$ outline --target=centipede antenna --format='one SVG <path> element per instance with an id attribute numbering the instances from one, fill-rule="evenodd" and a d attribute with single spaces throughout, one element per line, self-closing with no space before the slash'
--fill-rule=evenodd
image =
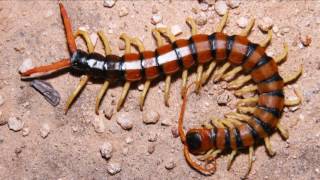
<path id="1" fill-rule="evenodd" d="M 227 63 L 226 63 L 220 68 L 218 70 L 214 72 L 213 79 L 214 82 L 218 82 L 224 74 L 225 72 L 231 65 L 228 61 Z"/>
<path id="2" fill-rule="evenodd" d="M 268 30 L 267 38 L 259 44 L 261 45 L 259 46 L 263 47 L 267 47 L 270 42 L 271 42 L 272 38 L 272 30 Z"/>
<path id="3" fill-rule="evenodd" d="M 292 82 L 296 80 L 297 78 L 298 80 L 298 78 L 303 72 L 303 65 L 301 65 L 299 69 L 299 70 L 292 74 L 288 76 L 283 78 L 284 83 L 287 84 Z"/>
<path id="4" fill-rule="evenodd" d="M 285 43 L 283 45 L 284 48 L 282 53 L 275 57 L 274 58 L 275 62 L 278 64 L 285 60 L 288 54 L 288 45 L 289 44 Z"/>
<path id="5" fill-rule="evenodd" d="M 65 29 L 67 41 L 70 53 L 72 54 L 77 51 L 77 47 L 75 42 L 75 38 L 74 38 L 72 29 L 71 22 L 65 9 L 62 3 L 60 2 L 59 1 L 60 10 L 61 14 Z"/>
<path id="6" fill-rule="evenodd" d="M 244 176 L 242 177 L 245 178 L 249 175 L 249 174 L 251 170 L 253 161 L 253 156 L 254 148 L 255 147 L 251 146 L 249 148 L 249 153 L 248 166 L 247 170 Z"/>
<path id="7" fill-rule="evenodd" d="M 232 70 L 226 73 L 222 76 L 222 79 L 226 81 L 230 81 L 230 80 L 234 79 L 238 72 L 239 73 L 243 68 L 240 66 L 233 68 Z"/>
<path id="8" fill-rule="evenodd" d="M 290 138 L 289 137 L 289 133 L 288 130 L 279 123 L 276 125 L 276 126 L 279 131 L 281 136 L 286 139 Z"/>
<path id="9" fill-rule="evenodd" d="M 252 77 L 250 74 L 245 76 L 242 75 L 240 76 L 236 79 L 230 82 L 227 87 L 229 89 L 237 89 L 243 86 L 244 84 L 252 79 Z"/>
<path id="10" fill-rule="evenodd" d="M 98 116 L 99 113 L 99 108 L 102 98 L 106 92 L 108 88 L 110 83 L 108 82 L 110 81 L 104 81 L 103 85 L 99 91 L 98 96 L 97 94 L 96 100 L 95 111 Z"/>
<path id="11" fill-rule="evenodd" d="M 242 36 L 248 36 L 250 33 L 254 25 L 255 21 L 255 20 L 256 19 L 252 18 L 249 23 L 245 28 L 239 35 Z"/>
<path id="12" fill-rule="evenodd" d="M 140 106 L 140 110 L 143 110 L 143 107 L 145 100 L 146 95 L 149 89 L 151 84 L 151 80 L 146 80 L 145 84 L 144 82 L 144 87 L 140 97 L 140 104 L 139 102 Z"/>
<path id="13" fill-rule="evenodd" d="M 227 170 L 230 170 L 232 163 L 236 154 L 237 154 L 237 150 L 232 150 L 231 154 L 229 156 L 228 161 Z"/>
<path id="14" fill-rule="evenodd" d="M 276 153 L 272 148 L 271 144 L 270 139 L 269 137 L 265 137 L 264 139 L 265 145 L 266 148 L 268 153 L 270 156 L 274 156 Z"/>
<path id="15" fill-rule="evenodd" d="M 71 105 L 74 100 L 85 86 L 89 80 L 89 77 L 85 75 L 83 75 L 80 77 L 80 81 L 79 83 L 75 89 L 71 94 L 67 100 L 66 102 L 65 113 L 66 114 Z"/>
<path id="16" fill-rule="evenodd" d="M 258 86 L 256 85 L 251 85 L 253 84 L 245 86 L 240 89 L 235 91 L 235 95 L 239 97 L 244 95 L 244 94 L 256 91 L 258 88 Z"/>

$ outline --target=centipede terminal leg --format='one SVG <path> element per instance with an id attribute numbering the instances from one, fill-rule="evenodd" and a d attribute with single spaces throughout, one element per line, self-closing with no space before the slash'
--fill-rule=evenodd
<path id="1" fill-rule="evenodd" d="M 276 153 L 272 148 L 271 144 L 270 139 L 269 137 L 265 137 L 264 139 L 265 145 L 266 148 L 268 153 L 270 156 L 274 156 Z"/>

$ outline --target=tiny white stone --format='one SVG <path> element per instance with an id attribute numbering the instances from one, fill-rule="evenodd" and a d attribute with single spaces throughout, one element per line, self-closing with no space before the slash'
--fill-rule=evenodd
<path id="1" fill-rule="evenodd" d="M 244 28 L 248 25 L 249 21 L 248 18 L 244 17 L 240 17 L 237 22 L 237 23 L 239 27 Z"/>
<path id="2" fill-rule="evenodd" d="M 206 24 L 207 22 L 207 17 L 205 13 L 204 12 L 200 12 L 202 13 L 199 13 L 196 15 L 195 22 L 197 25 L 202 26 Z"/>
<path id="3" fill-rule="evenodd" d="M 24 136 L 24 137 L 29 135 L 30 133 L 30 128 L 28 127 L 24 127 L 22 130 L 22 136 Z"/>
<path id="4" fill-rule="evenodd" d="M 113 115 L 114 110 L 112 109 L 114 108 L 108 108 L 104 110 L 103 111 L 104 115 L 109 121 Z"/>
<path id="5" fill-rule="evenodd" d="M 119 114 L 117 118 L 117 123 L 123 128 L 121 129 L 128 130 L 132 129 L 133 125 L 132 116 L 129 116 L 131 115 L 126 113 L 123 113 Z"/>
<path id="6" fill-rule="evenodd" d="M 218 14 L 218 15 L 222 16 L 225 15 L 228 9 L 227 5 L 225 1 L 221 1 L 221 0 L 215 3 L 215 10 Z"/>
<path id="7" fill-rule="evenodd" d="M 32 60 L 30 58 L 26 58 L 28 59 L 25 59 L 21 65 L 18 70 L 20 71 L 18 72 L 25 72 L 30 69 L 34 67 Z"/>
<path id="8" fill-rule="evenodd" d="M 114 6 L 116 2 L 116 0 L 104 0 L 103 6 L 104 5 L 106 7 L 110 8 Z"/>
<path id="9" fill-rule="evenodd" d="M 105 130 L 105 126 L 103 120 L 97 116 L 96 116 L 93 121 L 91 121 L 94 128 L 97 133 L 103 133 Z"/>
<path id="10" fill-rule="evenodd" d="M 230 97 L 228 93 L 224 93 L 220 95 L 219 95 L 217 99 L 217 103 L 220 105 L 226 105 L 229 101 L 230 103 L 231 98 L 230 100 Z"/>
<path id="11" fill-rule="evenodd" d="M 200 9 L 203 11 L 207 11 L 209 7 L 208 3 L 204 2 L 201 2 L 200 5 Z"/>
<path id="12" fill-rule="evenodd" d="M 273 22 L 271 18 L 267 16 L 265 18 L 264 16 L 261 20 L 260 22 L 259 20 L 258 26 L 262 31 L 266 32 L 272 28 L 273 26 Z"/>
<path id="13" fill-rule="evenodd" d="M 154 15 L 153 15 L 151 19 L 151 23 L 155 25 L 161 22 L 162 20 L 162 16 L 158 14 Z"/>
<path id="14" fill-rule="evenodd" d="M 133 142 L 133 138 L 129 136 L 127 137 L 126 137 L 125 141 L 127 144 L 131 144 Z"/>
<path id="15" fill-rule="evenodd" d="M 112 155 L 113 148 L 111 143 L 108 142 L 104 142 L 100 148 L 100 152 L 102 157 L 106 159 L 110 159 Z"/>
<path id="16" fill-rule="evenodd" d="M 19 118 L 14 117 L 10 117 L 8 121 L 8 125 L 9 129 L 15 131 L 15 132 L 19 131 L 23 128 L 24 124 L 24 122 Z"/>
<path id="17" fill-rule="evenodd" d="M 4 97 L 0 95 L 0 106 L 2 106 L 3 105 L 5 101 Z"/>
<path id="18" fill-rule="evenodd" d="M 175 37 L 176 36 L 182 34 L 182 30 L 180 26 L 179 25 L 175 25 L 171 27 L 171 31 Z"/>
<path id="19" fill-rule="evenodd" d="M 121 7 L 119 11 L 119 17 L 123 17 L 128 15 L 129 13 L 127 8 L 125 7 Z"/>
<path id="20" fill-rule="evenodd" d="M 160 118 L 160 116 L 158 112 L 151 110 L 149 111 L 144 111 L 143 116 L 143 122 L 146 124 L 154 124 L 158 122 Z"/>
<path id="21" fill-rule="evenodd" d="M 42 138 L 46 138 L 49 134 L 50 132 L 50 128 L 49 124 L 46 123 L 42 124 L 42 125 L 40 129 L 40 135 Z"/>
<path id="22" fill-rule="evenodd" d="M 114 175 L 120 172 L 121 170 L 121 164 L 119 163 L 114 162 L 116 163 L 109 163 L 107 167 L 107 170 L 110 175 Z"/>
<path id="23" fill-rule="evenodd" d="M 169 160 L 165 163 L 165 168 L 168 170 L 170 170 L 176 167 L 176 163 L 171 159 Z"/>
<path id="24" fill-rule="evenodd" d="M 155 142 L 157 140 L 158 134 L 156 132 L 152 131 L 148 133 L 148 141 L 153 142 Z"/>
<path id="25" fill-rule="evenodd" d="M 144 87 L 144 84 L 139 84 L 138 89 L 139 91 L 143 91 Z"/>
<path id="26" fill-rule="evenodd" d="M 239 6 L 241 2 L 240 0 L 227 0 L 227 4 L 229 7 L 233 9 L 239 7 Z"/>

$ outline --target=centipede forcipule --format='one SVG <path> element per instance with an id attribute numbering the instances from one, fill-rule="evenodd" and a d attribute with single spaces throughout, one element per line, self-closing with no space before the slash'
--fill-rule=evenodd
<path id="1" fill-rule="evenodd" d="M 286 83 L 296 79 L 301 74 L 302 70 L 287 78 L 282 79 L 278 72 L 278 63 L 285 59 L 288 51 L 286 44 L 283 53 L 273 58 L 264 53 L 271 39 L 271 31 L 269 31 L 267 39 L 259 44 L 250 42 L 247 37 L 254 24 L 253 18 L 247 27 L 238 35 L 228 36 L 222 32 L 228 17 L 228 13 L 224 16 L 216 28 L 216 32 L 209 35 L 198 33 L 195 22 L 191 17 L 186 20 L 191 28 L 192 36 L 188 39 L 177 39 L 168 28 L 158 28 L 153 30 L 153 34 L 157 42 L 158 48 L 153 51 L 146 50 L 139 38 L 132 38 L 125 34 L 120 35 L 125 43 L 125 54 L 121 56 L 113 55 L 106 36 L 101 32 L 97 32 L 104 45 L 106 56 L 94 52 L 94 46 L 86 32 L 79 30 L 74 34 L 66 11 L 63 5 L 59 3 L 67 39 L 68 46 L 71 58 L 63 59 L 50 65 L 37 67 L 21 73 L 22 79 L 36 78 L 67 68 L 71 68 L 83 74 L 78 85 L 67 101 L 65 111 L 67 111 L 75 98 L 91 78 L 101 78 L 105 79 L 102 87 L 96 98 L 96 112 L 98 112 L 101 99 L 111 83 L 110 79 L 124 79 L 125 83 L 122 93 L 117 105 L 117 111 L 121 108 L 132 82 L 144 81 L 144 88 L 140 97 L 140 108 L 142 109 L 151 81 L 163 75 L 165 76 L 165 103 L 168 104 L 171 76 L 182 70 L 182 95 L 184 95 L 184 107 L 186 102 L 188 70 L 196 65 L 197 72 L 195 84 L 197 93 L 202 85 L 206 83 L 213 73 L 214 83 L 221 80 L 230 81 L 228 89 L 236 89 L 236 94 L 240 96 L 248 92 L 258 92 L 258 96 L 240 100 L 238 109 L 239 113 L 232 113 L 227 115 L 227 120 L 223 121 L 215 120 L 212 126 L 208 125 L 206 128 L 192 129 L 185 136 L 182 129 L 182 116 L 180 117 L 179 124 L 180 135 L 185 146 L 185 154 L 191 166 L 206 174 L 214 173 L 213 169 L 202 168 L 191 161 L 189 151 L 194 154 L 205 154 L 204 160 L 214 159 L 214 155 L 226 149 L 232 149 L 231 160 L 239 148 L 248 148 L 251 159 L 247 175 L 251 167 L 253 148 L 255 142 L 260 139 L 265 139 L 267 150 L 272 154 L 268 136 L 277 128 L 286 137 L 288 136 L 278 122 L 284 106 L 289 105 L 299 104 L 301 100 L 285 102 L 283 88 Z M 76 36 L 82 36 L 88 45 L 88 53 L 78 49 L 75 42 Z M 139 53 L 131 53 L 131 46 L 137 47 Z M 170 43 L 165 44 L 161 36 L 168 38 Z M 244 106 L 250 103 L 257 103 L 256 107 Z M 256 83 L 253 85 L 243 86 L 250 82 Z M 245 74 L 238 77 L 240 73 Z M 183 114 L 184 108 L 180 112 Z"/>

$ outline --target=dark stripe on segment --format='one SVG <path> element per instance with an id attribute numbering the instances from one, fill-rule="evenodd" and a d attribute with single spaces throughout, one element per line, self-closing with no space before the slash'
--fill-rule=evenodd
<path id="1" fill-rule="evenodd" d="M 213 127 L 210 131 L 210 136 L 212 144 L 216 147 L 216 131 L 217 133 L 216 127 Z"/>
<path id="2" fill-rule="evenodd" d="M 282 113 L 282 111 L 281 113 L 278 109 L 274 108 L 267 107 L 263 106 L 258 106 L 256 107 L 262 110 L 270 113 L 274 116 L 278 118 L 280 118 Z"/>
<path id="3" fill-rule="evenodd" d="M 231 36 L 229 36 L 227 37 L 226 46 L 227 58 L 228 60 L 229 55 L 232 50 L 233 45 L 235 40 L 235 35 Z"/>
<path id="4" fill-rule="evenodd" d="M 197 59 L 198 54 L 197 56 L 197 50 L 194 42 L 192 38 L 192 37 L 188 40 L 189 42 L 189 47 L 193 58 L 198 64 L 198 57 Z"/>
<path id="5" fill-rule="evenodd" d="M 269 92 L 265 93 L 262 93 L 262 95 L 272 96 L 276 96 L 284 98 L 284 95 L 283 90 L 277 90 Z"/>
<path id="6" fill-rule="evenodd" d="M 210 44 L 210 48 L 212 56 L 213 57 L 215 58 L 216 56 L 216 33 L 214 33 L 210 35 L 209 34 L 208 39 Z"/>
<path id="7" fill-rule="evenodd" d="M 271 82 L 283 80 L 281 76 L 277 73 L 275 73 L 275 74 L 271 76 L 271 77 L 260 82 L 261 83 L 271 83 Z"/>
<path id="8" fill-rule="evenodd" d="M 250 57 L 254 52 L 258 46 L 258 44 L 253 43 L 249 42 L 247 50 L 244 56 L 244 61 L 243 59 L 242 65 L 246 63 Z"/>
<path id="9" fill-rule="evenodd" d="M 259 135 L 253 127 L 248 124 L 246 124 L 250 130 L 250 132 L 254 140 L 257 141 L 259 139 Z"/>
<path id="10" fill-rule="evenodd" d="M 258 60 L 258 61 L 256 65 L 251 69 L 250 73 L 254 71 L 255 70 L 256 70 L 269 62 L 272 58 L 268 56 L 265 54 Z"/>
<path id="11" fill-rule="evenodd" d="M 267 134 L 271 134 L 272 133 L 272 129 L 268 124 L 264 122 L 259 118 L 255 116 L 252 116 L 256 123 L 260 125 Z"/>
<path id="12" fill-rule="evenodd" d="M 156 66 L 160 75 L 163 75 L 164 73 L 162 66 L 161 67 L 158 61 L 159 54 L 157 50 L 155 52 L 155 57 L 156 65 L 158 66 Z"/>
<path id="13" fill-rule="evenodd" d="M 172 43 L 173 50 L 175 51 L 177 57 L 177 61 L 180 68 L 183 68 L 184 67 L 183 62 L 183 57 L 179 51 L 177 49 L 179 48 L 176 43 L 175 41 L 174 43 Z"/>
<path id="14" fill-rule="evenodd" d="M 143 54 L 141 52 L 139 53 L 140 59 L 140 65 L 141 69 L 140 69 L 142 77 L 145 77 L 145 69 L 143 65 L 143 63 L 144 59 L 145 59 Z"/>
<path id="15" fill-rule="evenodd" d="M 241 139 L 239 130 L 236 128 L 233 130 L 236 140 L 237 148 L 239 148 L 243 147 L 243 144 Z"/>
<path id="16" fill-rule="evenodd" d="M 225 149 L 231 149 L 230 134 L 230 132 L 228 128 L 226 128 L 224 129 L 225 133 Z"/>

